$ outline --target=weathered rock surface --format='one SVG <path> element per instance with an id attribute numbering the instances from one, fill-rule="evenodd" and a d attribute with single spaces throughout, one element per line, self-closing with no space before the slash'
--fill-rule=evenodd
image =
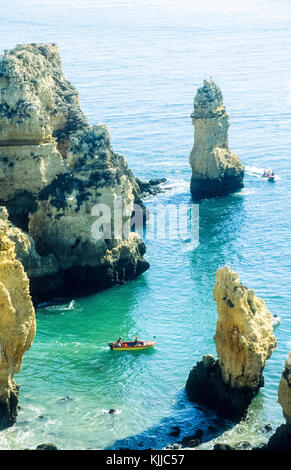
<path id="1" fill-rule="evenodd" d="M 267 450 L 291 450 L 291 351 L 289 351 L 279 386 L 278 391 L 278 401 L 281 405 L 283 414 L 287 424 L 283 424 L 277 428 L 274 434 L 270 439 L 266 447 Z"/>
<path id="2" fill-rule="evenodd" d="M 29 292 L 29 281 L 27 276 L 20 261 L 16 260 L 14 249 L 14 244 L 8 236 L 8 215 L 5 207 L 0 207 L 0 429 L 6 427 L 11 426 L 16 422 L 19 387 L 15 382 L 13 377 L 15 373 L 19 372 L 21 368 L 24 352 L 29 349 L 33 341 L 36 327 L 34 310 Z"/>
<path id="3" fill-rule="evenodd" d="M 58 450 L 57 446 L 51 443 L 46 443 L 42 444 L 39 444 L 36 448 L 36 450 L 46 450 L 44 451 L 51 450 Z"/>
<path id="4" fill-rule="evenodd" d="M 142 197 L 147 197 L 153 195 L 155 195 L 166 190 L 163 186 L 160 186 L 168 180 L 166 178 L 162 178 L 152 179 L 148 181 L 144 181 L 139 178 L 135 178 L 138 185 L 142 195 Z"/>
<path id="5" fill-rule="evenodd" d="M 31 292 L 34 298 L 40 300 L 56 294 L 61 295 L 99 290 L 131 279 L 145 271 L 150 266 L 144 259 L 145 247 L 138 235 L 132 233 L 127 237 L 112 229 L 111 238 L 98 240 L 92 236 L 92 226 L 100 212 L 94 213 L 94 207 L 99 204 L 107 204 L 114 216 L 117 212 L 115 202 L 121 199 L 123 212 L 121 219 L 122 224 L 128 223 L 137 201 L 142 205 L 140 189 L 123 155 L 115 153 L 112 148 L 108 127 L 98 124 L 91 127 L 80 109 L 78 92 L 63 76 L 57 45 L 49 44 L 29 44 L 19 46 L 0 57 L 0 203 L 8 208 L 18 258 L 24 263 L 31 281 Z"/>
<path id="6" fill-rule="evenodd" d="M 238 275 L 226 266 L 217 270 L 214 291 L 214 298 L 217 304 L 218 318 L 216 332 L 214 338 L 217 351 L 218 361 L 211 355 L 204 356 L 202 361 L 197 363 L 190 373 L 186 386 L 186 391 L 190 400 L 199 402 L 218 410 L 221 415 L 239 420 L 245 413 L 252 399 L 263 385 L 263 371 L 266 361 L 271 355 L 276 345 L 276 341 L 273 332 L 271 314 L 267 309 L 263 300 L 255 296 L 253 289 L 248 290 L 240 281 Z"/>
<path id="7" fill-rule="evenodd" d="M 263 450 L 291 450 L 291 426 L 286 424 L 282 424 L 276 429 L 275 433 L 271 437 L 269 441 L 265 447 L 264 446 Z"/>
<path id="8" fill-rule="evenodd" d="M 213 80 L 204 80 L 203 86 L 198 89 L 194 101 L 194 111 L 191 115 L 195 133 L 194 146 L 190 155 L 190 163 L 192 168 L 191 191 L 193 199 L 196 200 L 218 196 L 234 192 L 243 187 L 244 168 L 237 155 L 231 152 L 228 142 L 228 130 L 230 123 L 230 119 L 223 105 L 223 98 L 220 90 Z"/>
<path id="9" fill-rule="evenodd" d="M 291 425 L 291 351 L 289 351 L 285 365 L 284 371 L 283 371 L 278 391 L 278 401 L 282 407 L 283 414 L 287 425 Z"/>

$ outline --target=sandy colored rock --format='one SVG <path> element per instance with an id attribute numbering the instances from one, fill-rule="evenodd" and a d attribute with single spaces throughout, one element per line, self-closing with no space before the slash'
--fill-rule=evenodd
<path id="1" fill-rule="evenodd" d="M 197 200 L 229 193 L 236 191 L 243 186 L 244 168 L 237 155 L 230 151 L 228 140 L 228 130 L 230 123 L 230 119 L 223 104 L 223 99 L 221 91 L 211 78 L 210 80 L 204 80 L 203 86 L 198 89 L 194 101 L 194 112 L 191 114 L 193 126 L 195 127 L 194 145 L 190 157 L 190 163 L 192 168 L 191 191 L 193 198 Z"/>
<path id="2" fill-rule="evenodd" d="M 80 110 L 78 93 L 75 89 L 65 78 L 61 69 L 61 61 L 58 48 L 55 44 L 27 44 L 19 45 L 13 49 L 5 52 L 0 59 L 0 93 L 1 97 L 0 118 L 0 145 L 34 145 L 52 141 L 52 136 L 57 136 L 59 140 L 63 142 L 60 135 L 66 128 L 77 129 L 84 125 L 88 125 L 88 121 Z"/>
<path id="3" fill-rule="evenodd" d="M 128 237 L 116 231 L 113 224 L 110 239 L 97 240 L 91 232 L 98 215 L 93 209 L 100 204 L 105 204 L 111 209 L 114 221 L 116 199 L 122 201 L 122 225 L 128 223 L 134 209 L 134 203 L 141 202 L 141 192 L 124 156 L 116 153 L 112 149 L 109 129 L 103 124 L 90 125 L 81 110 L 77 91 L 64 77 L 61 66 L 61 61 L 57 46 L 53 44 L 25 44 L 5 53 L 0 59 L 0 203 L 8 208 L 10 222 L 10 233 L 15 243 L 17 256 L 23 263 L 31 281 L 31 292 L 34 298 L 43 299 L 56 294 L 60 296 L 83 291 L 83 287 L 95 291 L 129 280 L 146 270 L 150 266 L 143 258 L 145 247 L 139 236 L 129 233 Z"/>
<path id="4" fill-rule="evenodd" d="M 227 266 L 217 270 L 214 288 L 214 300 L 216 301 L 218 317 L 216 331 L 214 338 L 220 365 L 225 382 L 234 387 L 244 387 L 255 388 L 259 385 L 266 360 L 270 357 L 277 344 L 273 332 L 272 317 L 263 300 L 255 295 L 253 289 L 247 289 L 240 281 L 237 273 L 234 272 Z"/>
<path id="5" fill-rule="evenodd" d="M 1 207 L 0 210 L 0 426 L 1 428 L 13 425 L 16 421 L 19 386 L 14 381 L 14 374 L 20 371 L 24 352 L 29 349 L 33 341 L 36 327 L 34 310 L 29 292 L 29 281 L 21 263 L 15 257 L 14 244 L 7 235 L 8 229 L 7 212 L 5 208 Z"/>
<path id="6" fill-rule="evenodd" d="M 255 296 L 253 289 L 247 289 L 240 281 L 238 275 L 227 266 L 217 270 L 214 288 L 214 296 L 217 306 L 218 319 L 214 338 L 216 346 L 218 359 L 211 355 L 207 355 L 191 370 L 186 386 L 187 397 L 192 401 L 199 402 L 217 410 L 223 416 L 239 421 L 246 413 L 247 409 L 253 398 L 264 384 L 263 371 L 266 361 L 271 355 L 276 345 L 276 341 L 273 333 L 272 318 L 263 300 Z"/>
<path id="7" fill-rule="evenodd" d="M 289 351 L 285 365 L 284 371 L 283 371 L 278 391 L 278 401 L 282 407 L 283 414 L 286 420 L 286 425 L 291 425 L 291 351 Z"/>

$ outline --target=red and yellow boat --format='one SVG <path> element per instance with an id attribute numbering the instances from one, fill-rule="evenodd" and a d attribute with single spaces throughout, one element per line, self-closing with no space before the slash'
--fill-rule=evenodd
<path id="1" fill-rule="evenodd" d="M 138 344 L 134 341 L 124 341 L 120 343 L 122 345 L 118 345 L 118 343 L 117 342 L 113 343 L 109 343 L 109 346 L 111 350 L 118 351 L 130 351 L 143 350 L 153 348 L 156 344 L 156 342 L 152 341 L 138 341 Z"/>

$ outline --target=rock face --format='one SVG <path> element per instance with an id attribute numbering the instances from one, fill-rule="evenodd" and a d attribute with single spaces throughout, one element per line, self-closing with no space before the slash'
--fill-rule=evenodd
<path id="1" fill-rule="evenodd" d="M 122 200 L 122 224 L 128 223 L 134 209 L 134 202 L 141 202 L 141 192 L 124 156 L 114 152 L 111 146 L 111 138 L 107 127 L 99 124 L 91 127 L 80 109 L 78 92 L 65 78 L 61 69 L 61 62 L 57 46 L 50 44 L 29 44 L 19 46 L 0 57 L 0 202 L 7 207 L 16 246 L 16 253 L 27 269 L 31 282 L 31 293 L 35 299 L 46 298 L 50 295 L 58 295 L 99 290 L 131 279 L 145 271 L 150 266 L 143 258 L 145 247 L 139 236 L 133 233 L 125 236 L 112 225 L 111 237 L 102 240 L 92 237 L 92 226 L 101 213 L 93 209 L 99 204 L 106 204 L 112 212 L 112 221 L 117 213 L 116 201 Z"/>
<path id="2" fill-rule="evenodd" d="M 270 439 L 266 447 L 267 449 L 272 450 L 291 450 L 291 351 L 289 351 L 288 355 L 282 375 L 278 391 L 278 402 L 281 404 L 284 417 L 286 421 L 286 424 L 283 424 L 277 428 L 275 433 Z"/>
<path id="3" fill-rule="evenodd" d="M 205 198 L 209 198 L 226 194 L 236 191 L 243 187 L 244 168 L 237 155 L 231 152 L 228 142 L 228 130 L 230 123 L 230 119 L 223 105 L 223 99 L 221 91 L 215 83 L 211 80 L 204 80 L 203 86 L 198 89 L 194 101 L 194 111 L 191 115 L 195 133 L 194 146 L 190 155 L 190 163 L 192 168 L 191 191 L 194 200 L 199 200 Z"/>
<path id="4" fill-rule="evenodd" d="M 217 270 L 214 291 L 214 298 L 217 304 L 218 317 L 216 331 L 214 338 L 217 351 L 218 361 L 212 355 L 204 356 L 202 362 L 198 362 L 190 373 L 186 386 L 186 391 L 190 400 L 200 402 L 218 410 L 222 415 L 236 419 L 240 419 L 245 413 L 253 397 L 258 393 L 259 389 L 264 383 L 262 375 L 266 360 L 270 357 L 276 345 L 276 341 L 273 334 L 272 319 L 271 314 L 267 309 L 263 300 L 255 296 L 253 289 L 248 290 L 240 281 L 238 275 L 227 266 Z"/>
<path id="5" fill-rule="evenodd" d="M 279 386 L 278 393 L 278 402 L 281 404 L 283 412 L 287 425 L 291 425 L 291 351 L 289 351 L 285 366 Z"/>
<path id="6" fill-rule="evenodd" d="M 16 422 L 19 387 L 15 382 L 13 378 L 14 374 L 20 371 L 24 352 L 29 349 L 33 341 L 36 327 L 34 310 L 29 292 L 29 281 L 21 263 L 15 258 L 14 245 L 8 236 L 8 223 L 7 219 L 8 215 L 5 207 L 0 207 L 0 429 L 12 425 Z"/>

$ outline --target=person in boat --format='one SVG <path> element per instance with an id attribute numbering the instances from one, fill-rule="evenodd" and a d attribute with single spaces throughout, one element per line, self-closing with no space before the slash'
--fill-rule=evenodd
<path id="1" fill-rule="evenodd" d="M 134 342 L 133 341 L 133 346 L 141 345 L 141 346 L 145 343 L 137 338 L 139 337 L 137 336 L 136 336 Z"/>
<path id="2" fill-rule="evenodd" d="M 116 341 L 115 345 L 118 347 L 122 347 L 123 343 L 122 344 L 122 339 L 120 336 L 119 339 Z"/>

